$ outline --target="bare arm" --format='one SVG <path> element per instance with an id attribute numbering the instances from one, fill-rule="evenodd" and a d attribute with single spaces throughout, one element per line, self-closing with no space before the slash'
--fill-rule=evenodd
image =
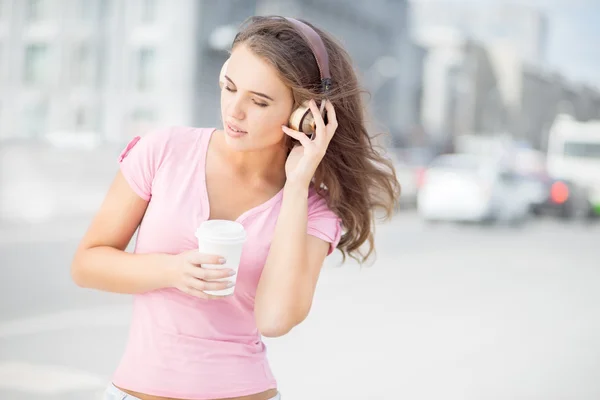
<path id="1" fill-rule="evenodd" d="M 148 202 L 139 197 L 132 189 L 119 171 L 113 182 L 101 207 L 79 245 L 74 257 L 71 268 L 72 277 L 76 284 L 83 287 L 118 293 L 139 293 L 165 287 L 167 280 L 167 273 L 168 255 L 160 254 L 130 254 L 124 251 L 131 240 L 143 217 L 147 207 Z"/>
<path id="2" fill-rule="evenodd" d="M 330 244 L 325 241 L 307 233 L 307 197 L 308 192 L 307 185 L 289 182 L 284 189 L 284 196 L 280 213 L 276 226 L 269 254 L 258 285 L 255 301 L 255 316 L 258 328 L 262 335 L 269 337 L 282 336 L 305 319 L 310 311 L 320 271 L 329 249 Z"/>
<path id="3" fill-rule="evenodd" d="M 130 254 L 125 251 L 144 215 L 149 202 L 139 197 L 132 189 L 119 170 L 99 211 L 78 247 L 71 266 L 71 272 L 74 282 L 82 287 L 117 293 L 136 294 L 168 287 L 175 287 L 191 295 L 203 298 L 213 298 L 202 291 L 224 289 L 227 282 L 205 282 L 205 280 L 212 280 L 229 276 L 227 270 L 208 270 L 199 267 L 203 263 L 218 263 L 218 257 L 200 254 L 196 250 L 177 255 L 161 254 Z"/>

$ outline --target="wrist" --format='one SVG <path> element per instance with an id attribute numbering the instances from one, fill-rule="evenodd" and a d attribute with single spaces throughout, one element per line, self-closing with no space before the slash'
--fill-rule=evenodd
<path id="1" fill-rule="evenodd" d="M 175 282 L 176 270 L 175 266 L 176 258 L 174 255 L 166 254 L 157 254 L 158 262 L 158 286 L 165 288 L 170 288 L 175 286 Z"/>
<path id="2" fill-rule="evenodd" d="M 299 195 L 308 194 L 309 187 L 310 185 L 310 181 L 306 182 L 306 180 L 300 179 L 288 179 L 284 186 L 284 195 L 290 193 L 294 193 L 292 194 Z"/>

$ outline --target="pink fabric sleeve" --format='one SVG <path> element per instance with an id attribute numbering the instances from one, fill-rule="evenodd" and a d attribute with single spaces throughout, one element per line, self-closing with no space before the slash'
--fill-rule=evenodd
<path id="1" fill-rule="evenodd" d="M 165 153 L 165 149 L 169 135 L 169 131 L 160 130 L 152 131 L 142 137 L 137 136 L 132 139 L 121 153 L 119 159 L 120 169 L 124 177 L 134 191 L 144 200 L 149 201 L 152 195 L 152 185 L 156 171 L 160 165 Z"/>
<path id="2" fill-rule="evenodd" d="M 342 221 L 334 212 L 330 210 L 325 199 L 318 195 L 315 191 L 311 190 L 308 205 L 308 216 L 307 233 L 330 243 L 328 255 L 334 251 L 340 241 L 342 233 Z"/>

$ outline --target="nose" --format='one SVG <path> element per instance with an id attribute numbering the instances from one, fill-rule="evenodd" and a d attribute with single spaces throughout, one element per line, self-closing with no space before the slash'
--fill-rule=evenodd
<path id="1" fill-rule="evenodd" d="M 241 97 L 234 94 L 230 98 L 227 104 L 227 115 L 237 120 L 243 120 L 245 117 L 245 110 L 244 101 Z"/>

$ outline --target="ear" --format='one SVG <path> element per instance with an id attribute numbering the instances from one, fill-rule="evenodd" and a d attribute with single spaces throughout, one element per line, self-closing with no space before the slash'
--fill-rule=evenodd
<path id="1" fill-rule="evenodd" d="M 224 86 L 225 82 L 225 76 L 227 71 L 227 67 L 229 60 L 229 58 L 228 58 L 223 65 L 220 72 L 219 79 L 219 85 L 221 89 Z"/>

